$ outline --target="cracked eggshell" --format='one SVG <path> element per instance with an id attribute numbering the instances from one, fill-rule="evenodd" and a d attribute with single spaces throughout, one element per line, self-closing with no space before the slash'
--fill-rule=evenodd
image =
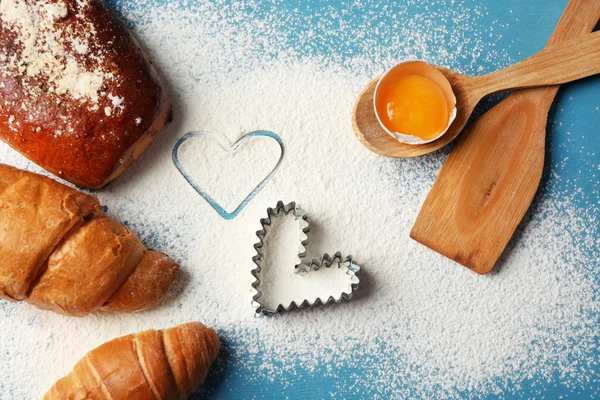
<path id="1" fill-rule="evenodd" d="M 428 143 L 435 141 L 445 134 L 457 116 L 456 97 L 448 80 L 437 68 L 425 61 L 421 60 L 412 60 L 400 63 L 391 68 L 381 75 L 375 89 L 373 99 L 373 106 L 377 120 L 384 131 L 400 142 L 412 145 L 416 145 Z M 443 92 L 450 113 L 447 126 L 440 134 L 433 138 L 428 140 L 424 140 L 417 136 L 403 133 L 390 131 L 382 122 L 378 114 L 377 107 L 378 90 L 382 82 L 386 82 L 386 77 L 389 77 L 392 72 L 395 75 L 419 75 L 427 78 L 434 82 Z"/>

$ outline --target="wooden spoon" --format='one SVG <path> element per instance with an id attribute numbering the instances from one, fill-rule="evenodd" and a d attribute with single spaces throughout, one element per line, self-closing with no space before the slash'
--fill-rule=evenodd
<path id="1" fill-rule="evenodd" d="M 537 190 L 543 172 L 547 116 L 559 87 L 553 87 L 519 91 L 512 94 L 477 120 L 456 145 L 441 171 L 431 191 L 426 199 L 411 233 L 411 237 L 446 256 L 481 274 L 489 272 L 497 261 L 528 208 Z M 549 47 L 558 42 L 589 33 L 594 27 L 600 17 L 600 0 L 571 0 L 548 43 Z"/>
<path id="2" fill-rule="evenodd" d="M 430 143 L 414 145 L 399 142 L 384 131 L 376 119 L 373 103 L 373 94 L 378 79 L 372 81 L 359 96 L 353 114 L 353 125 L 356 136 L 369 149 L 379 154 L 390 157 L 401 158 L 418 156 L 435 151 L 452 141 L 462 130 L 478 102 L 487 95 L 505 90 L 554 85 L 565 83 L 600 73 L 600 31 L 580 37 L 549 47 L 518 63 L 501 70 L 485 75 L 476 77 L 463 75 L 441 67 L 437 67 L 448 80 L 457 99 L 457 114 L 456 118 L 445 134 L 438 139 Z"/>

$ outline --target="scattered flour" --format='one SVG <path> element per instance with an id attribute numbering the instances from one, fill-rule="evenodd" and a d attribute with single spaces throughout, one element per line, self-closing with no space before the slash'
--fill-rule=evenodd
<path id="1" fill-rule="evenodd" d="M 354 100 L 364 85 L 393 60 L 414 55 L 448 66 L 466 65 L 470 73 L 489 66 L 486 42 L 470 28 L 481 11 L 454 0 L 446 13 L 406 20 L 391 36 L 380 43 L 365 36 L 368 30 L 362 20 L 345 19 L 332 11 L 299 38 L 287 38 L 283 24 L 306 26 L 301 13 L 253 15 L 253 2 L 241 2 L 177 6 L 125 1 L 123 10 L 170 85 L 175 119 L 157 138 L 146 153 L 99 196 L 111 216 L 127 223 L 150 246 L 166 252 L 182 263 L 182 272 L 165 301 L 151 310 L 131 315 L 99 314 L 82 319 L 66 318 L 22 304 L 0 303 L 0 392 L 5 399 L 39 398 L 56 379 L 67 373 L 78 359 L 95 346 L 122 334 L 198 320 L 216 328 L 225 343 L 221 385 L 226 387 L 231 374 L 246 382 L 276 382 L 286 389 L 310 372 L 331 376 L 331 394 L 348 398 L 370 392 L 372 397 L 435 398 L 470 393 L 473 398 L 496 392 L 507 398 L 525 386 L 538 387 L 556 381 L 572 390 L 597 386 L 600 300 L 598 296 L 598 205 L 582 209 L 548 191 L 539 198 L 514 237 L 494 273 L 480 277 L 409 239 L 409 230 L 448 150 L 410 160 L 389 160 L 370 153 L 353 137 L 350 117 Z M 251 302 L 252 260 L 260 217 L 279 200 L 298 202 L 309 213 L 311 225 L 309 257 L 338 250 L 353 254 L 361 267 L 361 287 L 351 302 L 318 310 L 289 313 L 272 318 L 254 318 Z M 235 221 L 224 221 L 182 178 L 171 162 L 171 151 L 178 137 L 191 130 L 221 131 L 233 142 L 241 133 L 264 128 L 280 133 L 289 152 L 276 176 Z M 366 39 L 364 52 L 320 58 L 315 39 L 336 50 L 336 44 Z M 1 144 L 0 161 L 36 171 L 41 170 Z M 453 21 L 460 26 L 450 38 L 430 27 L 437 21 Z M 357 1 L 347 13 L 368 18 L 373 12 Z M 419 2 L 398 4 L 398 18 L 408 15 L 406 8 Z M 31 380 L 32 364 L 44 370 Z M 248 168 L 261 164 L 256 159 Z M 448 50 L 442 53 L 440 40 Z"/>
<path id="2" fill-rule="evenodd" d="M 43 7 L 48 16 L 51 21 L 55 23 L 62 20 L 68 16 L 68 10 L 67 5 L 61 2 L 56 3 L 51 3 L 43 4 Z"/>
<path id="3" fill-rule="evenodd" d="M 72 10 L 74 17 L 82 20 L 75 32 L 72 25 L 58 25 L 70 14 L 67 4 L 62 1 L 54 2 L 47 0 L 32 1 L 24 0 L 1 0 L 0 5 L 2 29 L 14 33 L 15 46 L 3 46 L 0 57 L 9 61 L 0 63 L 0 75 L 5 76 L 18 74 L 22 79 L 21 83 L 26 90 L 27 95 L 34 97 L 47 90 L 58 95 L 68 94 L 78 100 L 98 103 L 101 90 L 106 81 L 115 79 L 112 73 L 104 71 L 104 55 L 99 52 L 90 54 L 88 43 L 96 41 L 96 32 L 92 22 L 84 20 L 84 14 L 89 4 L 89 0 L 81 0 L 77 2 L 77 9 Z M 86 55 L 85 58 L 77 57 L 68 50 L 67 44 L 71 44 L 79 55 Z"/>

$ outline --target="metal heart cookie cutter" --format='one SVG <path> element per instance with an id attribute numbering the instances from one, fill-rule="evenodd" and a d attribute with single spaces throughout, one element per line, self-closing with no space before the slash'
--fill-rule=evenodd
<path id="1" fill-rule="evenodd" d="M 257 253 L 252 259 L 256 267 L 251 272 L 256 280 L 251 284 L 257 293 L 252 297 L 257 314 L 270 315 L 285 311 L 334 303 L 341 303 L 351 299 L 354 291 L 360 286 L 357 272 L 361 269 L 354 262 L 352 256 L 343 257 L 339 251 L 332 256 L 324 254 L 321 259 L 313 259 L 309 264 L 302 261 L 306 256 L 306 248 L 308 241 L 309 224 L 305 212 L 293 202 L 285 205 L 280 200 L 274 208 L 267 208 L 267 217 L 259 220 L 263 228 L 256 233 L 259 240 L 254 246 Z M 292 251 L 282 251 L 282 248 L 291 243 L 297 247 Z"/>

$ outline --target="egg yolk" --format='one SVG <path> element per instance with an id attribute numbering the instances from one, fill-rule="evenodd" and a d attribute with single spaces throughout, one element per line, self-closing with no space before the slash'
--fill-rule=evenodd
<path id="1" fill-rule="evenodd" d="M 376 102 L 377 113 L 384 126 L 390 131 L 419 137 L 424 140 L 431 140 L 440 135 L 447 127 L 449 120 L 449 109 L 443 91 L 436 83 L 425 77 L 414 74 L 395 76 L 388 76 L 381 82 L 377 90 L 378 94 Z"/>

